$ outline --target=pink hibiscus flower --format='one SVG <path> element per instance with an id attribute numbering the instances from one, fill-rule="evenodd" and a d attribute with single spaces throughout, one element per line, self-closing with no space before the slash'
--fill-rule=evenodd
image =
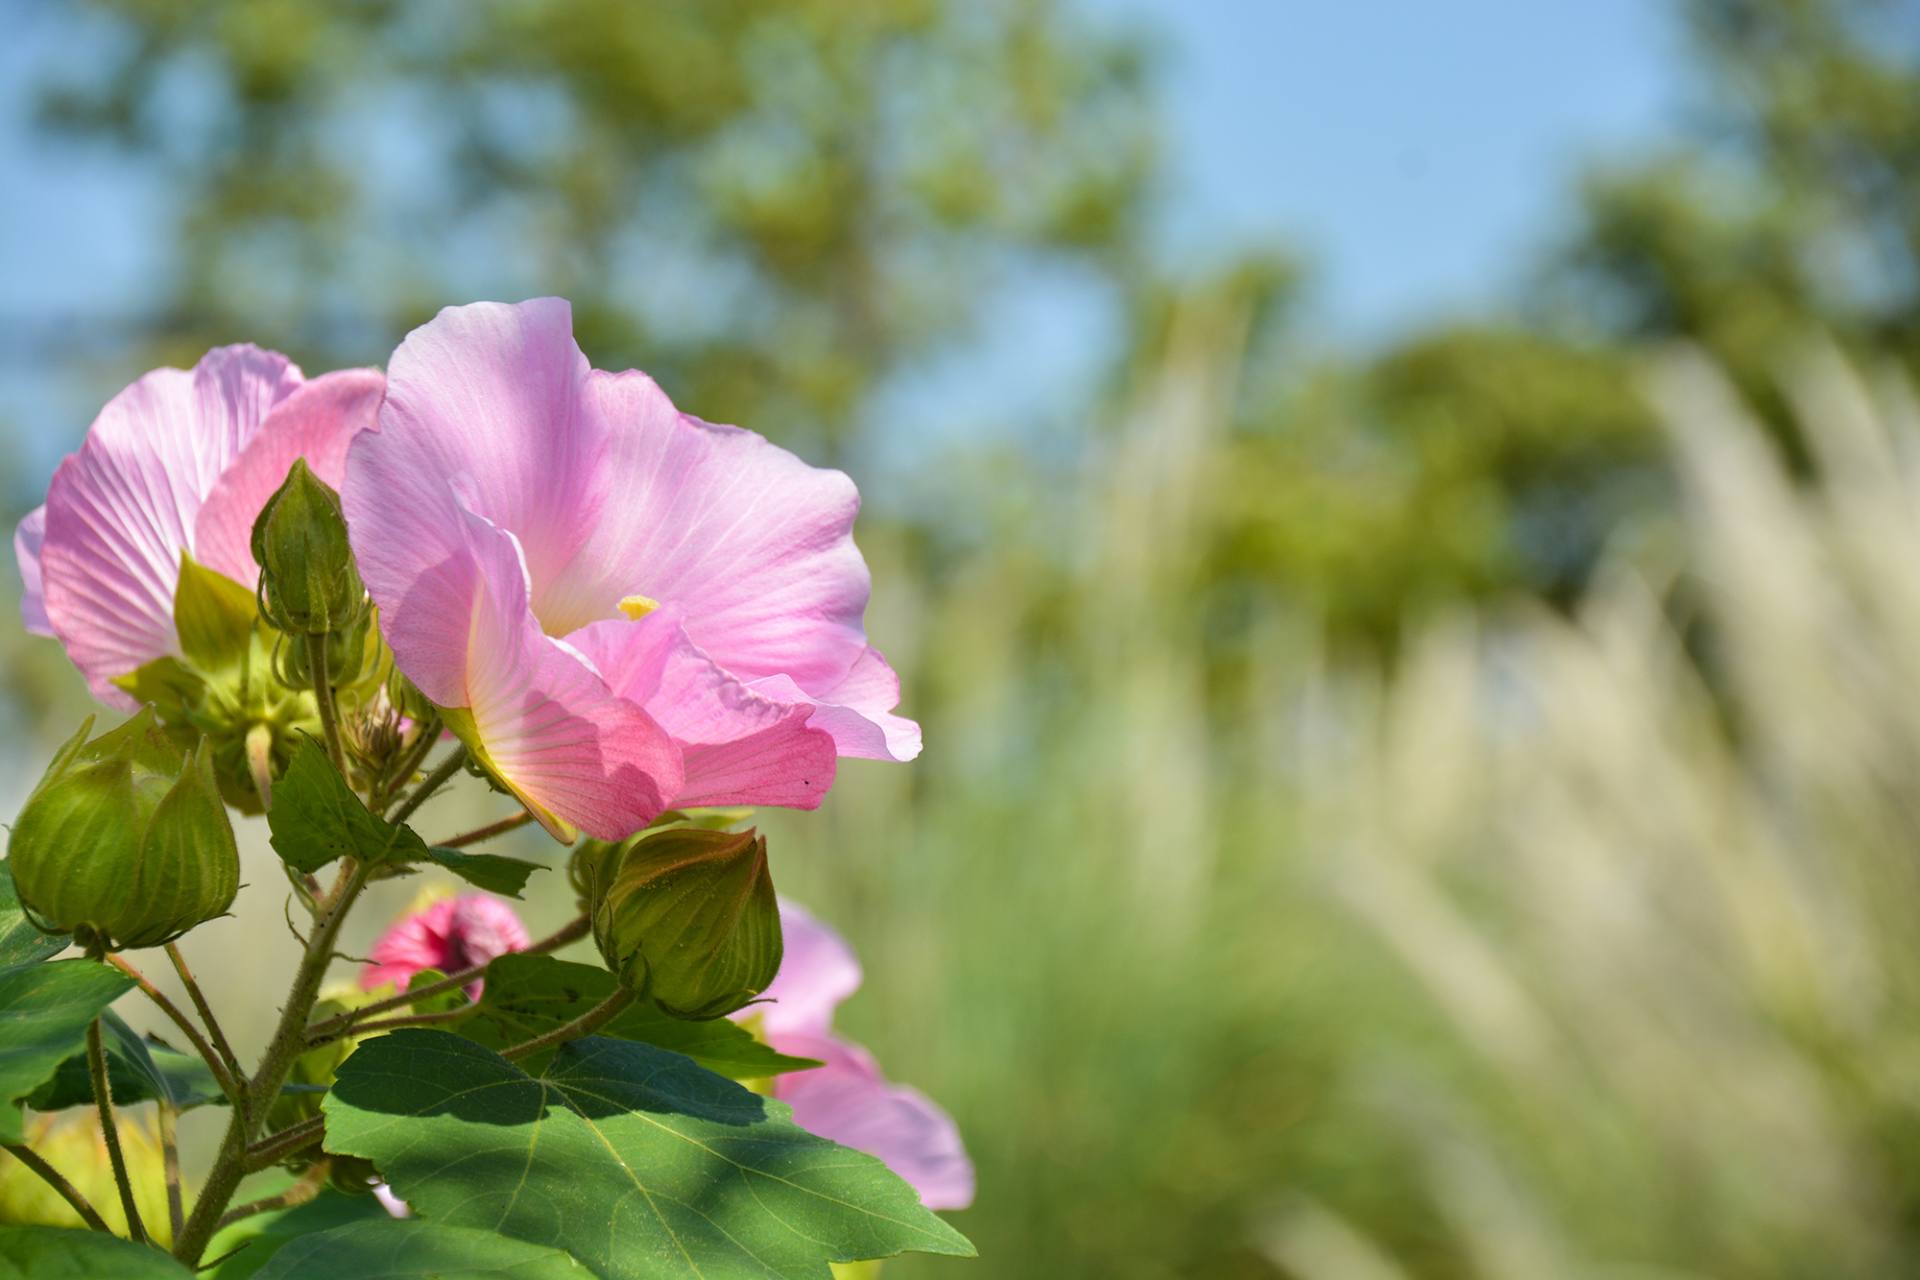
<path id="1" fill-rule="evenodd" d="M 794 1122 L 810 1132 L 877 1157 L 917 1189 L 929 1209 L 964 1209 L 974 1198 L 974 1171 L 953 1121 L 941 1108 L 916 1090 L 888 1082 L 867 1050 L 830 1034 L 831 1019 L 837 1004 L 858 989 L 863 977 L 857 960 L 844 940 L 801 908 L 783 900 L 780 906 L 785 949 L 782 967 L 765 994 L 770 1003 L 754 1004 L 735 1017 L 759 1017 L 769 1043 L 780 1052 L 823 1061 L 823 1067 L 777 1076 L 772 1094 L 792 1107 Z"/>
<path id="2" fill-rule="evenodd" d="M 499 955 L 525 949 L 531 942 L 527 931 L 510 905 L 482 894 L 464 894 L 441 900 L 400 920 L 376 941 L 359 981 L 363 990 L 374 990 L 389 984 L 403 989 L 415 974 L 428 968 L 450 973 L 488 962 Z M 469 997 L 477 999 L 481 985 L 477 980 L 467 988 Z"/>
<path id="3" fill-rule="evenodd" d="M 870 577 L 851 536 L 859 496 L 845 474 L 813 468 L 755 434 L 682 415 L 645 374 L 594 371 L 572 339 L 570 306 L 561 299 L 450 308 L 408 337 L 392 358 L 378 429 L 354 441 L 342 494 L 355 551 L 397 664 L 436 705 L 468 748 L 557 837 L 625 838 L 671 806 L 744 804 L 815 807 L 831 783 L 839 755 L 905 760 L 918 753 L 919 728 L 893 714 L 899 682 L 862 631 Z"/>
<path id="4" fill-rule="evenodd" d="M 65 459 L 55 473 L 44 505 L 21 521 L 14 539 L 23 582 L 22 615 L 29 631 L 58 638 L 99 699 L 129 711 L 136 702 L 110 682 L 160 657 L 181 655 L 172 608 L 183 554 L 251 588 L 260 572 L 249 549 L 252 523 L 299 456 L 328 484 L 341 484 L 348 443 L 355 433 L 373 425 L 384 383 L 377 370 L 343 370 L 308 381 L 287 358 L 246 344 L 213 349 L 190 371 L 168 368 L 151 371 L 114 397 L 95 419 L 79 451 Z"/>

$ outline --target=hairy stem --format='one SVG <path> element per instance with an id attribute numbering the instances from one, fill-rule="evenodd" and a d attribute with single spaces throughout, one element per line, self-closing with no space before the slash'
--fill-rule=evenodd
<path id="1" fill-rule="evenodd" d="M 574 1020 L 542 1035 L 503 1050 L 501 1055 L 511 1061 L 592 1033 L 634 1002 L 634 995 L 624 987 L 617 989 L 605 999 Z"/>
<path id="2" fill-rule="evenodd" d="M 332 1163 L 324 1159 L 316 1162 L 296 1181 L 281 1193 L 244 1204 L 226 1212 L 217 1225 L 218 1230 L 250 1217 L 277 1209 L 296 1207 L 314 1200 L 325 1187 Z"/>
<path id="3" fill-rule="evenodd" d="M 248 1173 L 270 1167 L 318 1141 L 324 1136 L 324 1117 L 315 1116 L 269 1135 L 249 1147 L 245 1153 L 244 1166 Z"/>
<path id="4" fill-rule="evenodd" d="M 430 773 L 414 789 L 387 820 L 397 825 L 404 823 L 432 794 L 458 773 L 468 760 L 469 751 L 464 745 L 455 749 Z"/>
<path id="5" fill-rule="evenodd" d="M 127 1223 L 129 1238 L 138 1244 L 147 1242 L 147 1233 L 140 1217 L 131 1182 L 120 1143 L 111 1100 L 107 1062 L 99 1018 L 88 1025 L 86 1036 L 86 1049 L 92 1090 L 98 1111 L 104 1141 Z"/>
<path id="6" fill-rule="evenodd" d="M 392 770 L 386 779 L 377 799 L 370 807 L 377 813 L 383 814 L 420 768 L 438 740 L 440 721 L 436 714 L 420 728 L 415 742 Z"/>
<path id="7" fill-rule="evenodd" d="M 82 1219 L 91 1230 L 111 1234 L 111 1228 L 73 1184 L 39 1154 L 26 1145 L 10 1143 L 0 1147 L 47 1183 Z"/>
<path id="8" fill-rule="evenodd" d="M 218 1054 L 230 1077 L 236 1080 L 243 1078 L 244 1072 L 209 1003 L 186 962 L 177 944 L 168 942 L 164 949 L 207 1031 L 213 1050 Z"/>
<path id="9" fill-rule="evenodd" d="M 169 1224 L 169 1240 L 177 1239 L 183 1229 L 184 1221 L 182 1178 L 177 1139 L 178 1108 L 164 1098 L 156 1101 L 156 1123 L 162 1152 Z"/>
<path id="10" fill-rule="evenodd" d="M 235 1109 L 215 1163 L 173 1252 L 177 1258 L 191 1266 L 198 1262 L 246 1171 L 247 1150 L 255 1131 L 255 1117 L 263 1116 L 282 1087 L 294 1062 L 305 1047 L 307 1020 L 334 952 L 342 923 L 366 883 L 366 868 L 349 861 L 321 906 L 275 1030 L 258 1068 L 244 1090 L 249 1106 Z"/>
<path id="11" fill-rule="evenodd" d="M 201 1032 L 168 997 L 132 965 L 119 955 L 108 955 L 106 961 L 134 980 L 139 988 L 184 1034 L 205 1062 L 222 1091 L 235 1106 L 241 1105 L 242 1097 L 237 1069 L 230 1073 L 223 1059 L 208 1042 Z"/>
<path id="12" fill-rule="evenodd" d="M 306 635 L 307 655 L 316 707 L 329 757 L 342 778 L 350 780 L 333 697 L 327 652 L 327 636 L 323 632 Z"/>
<path id="13" fill-rule="evenodd" d="M 524 810 L 518 814 L 439 842 L 439 848 L 460 848 L 483 842 L 525 826 L 535 820 L 530 812 Z"/>
<path id="14" fill-rule="evenodd" d="M 333 1034 L 322 1037 L 310 1037 L 307 1044 L 311 1047 L 316 1047 L 349 1034 L 359 1035 L 413 1026 L 427 1026 L 458 1020 L 468 1016 L 472 1011 L 471 1005 L 448 1010 L 404 1015 L 396 1017 L 356 1023 Z"/>
<path id="15" fill-rule="evenodd" d="M 488 965 L 481 963 L 459 971 L 432 983 L 410 990 L 320 1022 L 309 1028 L 309 1045 L 323 1043 L 355 1029 L 355 1024 L 420 1000 L 466 986 L 483 977 Z M 554 933 L 524 949 L 520 954 L 539 954 L 555 950 L 587 935 L 591 925 L 583 914 Z"/>

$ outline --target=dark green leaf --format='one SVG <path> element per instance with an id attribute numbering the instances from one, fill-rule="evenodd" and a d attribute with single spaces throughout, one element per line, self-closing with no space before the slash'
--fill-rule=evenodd
<path id="1" fill-rule="evenodd" d="M 457 1276 L 458 1280 L 586 1280 L 593 1273 L 568 1255 L 551 1248 L 507 1238 L 490 1231 L 414 1219 L 390 1220 L 352 1225 L 300 1238 L 284 1245 L 258 1273 L 260 1280 L 423 1280 Z"/>
<path id="2" fill-rule="evenodd" d="M 92 1231 L 41 1226 L 0 1226 L 0 1280 L 192 1280 L 193 1273 L 160 1250 Z"/>
<path id="3" fill-rule="evenodd" d="M 509 953 L 491 961 L 476 1016 L 459 1025 L 461 1033 L 496 1050 L 538 1036 L 580 1016 L 613 992 L 616 979 L 603 969 L 540 955 Z M 709 1070 L 735 1080 L 761 1079 L 821 1065 L 817 1061 L 780 1054 L 737 1024 L 725 1019 L 690 1021 L 669 1016 L 648 1002 L 630 1007 L 600 1029 L 598 1035 L 645 1042 L 683 1054 Z"/>
<path id="4" fill-rule="evenodd" d="M 86 958 L 22 965 L 0 969 L 0 1141 L 17 1142 L 22 1138 L 21 1113 L 14 1103 L 36 1089 L 53 1074 L 61 1062 L 82 1049 L 87 1024 L 133 984 L 131 980 L 113 968 Z"/>
<path id="5" fill-rule="evenodd" d="M 391 1218 L 372 1194 L 350 1195 L 328 1188 L 312 1201 L 293 1208 L 272 1211 L 235 1223 L 215 1235 L 204 1256 L 223 1260 L 204 1276 L 209 1280 L 246 1280 L 259 1272 L 287 1242 L 354 1223 L 360 1230 Z M 280 1169 L 251 1181 L 240 1201 L 278 1193 L 293 1181 L 293 1176 Z"/>
<path id="6" fill-rule="evenodd" d="M 370 862 L 382 859 L 408 829 L 390 824 L 369 812 L 331 763 L 324 749 L 310 737 L 303 737 L 295 744 L 286 773 L 273 787 L 273 804 L 268 813 L 271 844 L 282 859 L 297 870 L 311 874 L 338 858 L 351 855 Z"/>
<path id="7" fill-rule="evenodd" d="M 434 846 L 425 848 L 422 857 L 481 889 L 507 897 L 520 898 L 526 882 L 535 871 L 544 869 L 541 864 L 490 854 L 469 854 L 459 850 Z"/>
<path id="8" fill-rule="evenodd" d="M 29 922 L 20 906 L 15 887 L 10 873 L 0 873 L 0 967 L 31 963 L 46 959 L 64 949 L 69 943 L 65 937 L 50 936 L 41 932 Z"/>
<path id="9" fill-rule="evenodd" d="M 347 1062 L 325 1103 L 328 1149 L 369 1158 L 398 1193 L 426 1218 L 565 1248 L 604 1280 L 828 1280 L 828 1262 L 876 1258 L 908 1250 L 967 1256 L 973 1251 L 964 1238 L 921 1205 L 915 1192 L 877 1160 L 810 1135 L 790 1122 L 788 1108 L 701 1069 L 685 1057 L 638 1043 L 595 1036 L 567 1044 L 537 1077 L 467 1039 L 441 1030 L 405 1029 L 364 1042 Z"/>
<path id="10" fill-rule="evenodd" d="M 196 1055 L 183 1053 L 155 1040 L 144 1039 L 110 1010 L 103 1016 L 103 1041 L 108 1057 L 110 1090 L 114 1103 L 125 1105 L 165 1097 L 181 1110 L 226 1100 L 207 1065 Z M 65 1059 L 50 1079 L 26 1098 L 27 1105 L 37 1111 L 54 1111 L 93 1103 L 90 1075 L 83 1052 Z"/>

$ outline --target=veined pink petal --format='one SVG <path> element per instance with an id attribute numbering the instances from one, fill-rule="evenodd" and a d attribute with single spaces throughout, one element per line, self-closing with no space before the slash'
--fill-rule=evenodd
<path id="1" fill-rule="evenodd" d="M 736 1016 L 740 1018 L 758 1017 L 770 1039 L 791 1035 L 826 1035 L 838 1005 L 860 988 L 863 976 L 857 957 L 842 937 L 801 907 L 782 898 L 779 906 L 783 938 L 783 960 L 774 981 L 763 994 L 764 1000 L 749 1006 Z"/>
<path id="2" fill-rule="evenodd" d="M 482 894 L 463 894 L 438 901 L 400 920 L 378 939 L 368 954 L 371 962 L 363 970 L 359 982 L 363 990 L 374 990 L 389 984 L 403 989 L 417 972 L 431 968 L 450 974 L 510 952 L 524 950 L 530 943 L 529 934 L 513 909 L 505 903 Z M 478 982 L 468 992 L 477 998 Z"/>
<path id="3" fill-rule="evenodd" d="M 816 696 L 806 693 L 790 677 L 779 675 L 752 682 L 752 688 L 778 700 L 811 702 L 816 708 L 808 724 L 833 736 L 841 756 L 906 762 L 916 757 L 921 751 L 921 731 L 916 722 L 891 714 L 899 699 L 899 679 L 878 651 L 868 646 L 845 677 Z"/>
<path id="4" fill-rule="evenodd" d="M 200 509 L 194 527 L 194 556 L 200 563 L 250 587 L 256 583 L 259 571 L 251 552 L 251 529 L 264 505 L 282 483 L 295 460 L 303 457 L 318 478 L 338 490 L 344 481 L 346 452 L 354 435 L 373 426 L 385 387 L 383 374 L 370 368 L 330 372 L 305 383 L 271 410 L 255 435 L 214 485 Z"/>
<path id="5" fill-rule="evenodd" d="M 22 582 L 21 605 L 22 620 L 26 630 L 34 635 L 50 636 L 54 634 L 45 608 L 40 559 L 45 527 L 45 508 L 43 503 L 22 519 L 16 529 L 14 544 L 17 563 Z"/>
<path id="6" fill-rule="evenodd" d="M 688 634 L 713 661 L 743 681 L 783 673 L 809 692 L 825 690 L 845 676 L 866 646 L 861 618 L 870 593 L 870 576 L 851 535 L 860 497 L 846 474 L 813 467 L 749 430 L 711 424 L 678 412 L 644 373 L 594 373 L 586 386 L 586 413 L 607 423 L 604 467 L 614 499 L 598 511 L 591 538 L 569 571 L 571 593 L 591 598 L 639 594 L 683 608 Z"/>
<path id="7" fill-rule="evenodd" d="M 804 702 L 783 702 L 755 692 L 720 669 L 686 635 L 678 606 L 660 609 L 637 621 L 619 620 L 594 623 L 567 638 L 593 664 L 615 693 L 644 707 L 681 747 L 685 781 L 671 803 L 677 807 L 740 804 L 817 808 L 834 778 L 838 758 L 832 738 L 807 724 L 814 708 Z"/>
<path id="8" fill-rule="evenodd" d="M 130 702 L 107 682 L 177 649 L 171 609 L 182 553 L 192 549 L 193 524 L 209 491 L 257 431 L 273 406 L 290 396 L 304 378 L 285 357 L 249 346 L 232 346 L 209 352 L 192 370 L 162 369 L 149 372 L 110 401 L 93 424 L 80 450 L 60 464 L 49 491 L 40 561 L 47 620 L 98 696 L 119 706 Z"/>
<path id="9" fill-rule="evenodd" d="M 432 671 L 433 683 L 414 677 L 429 697 L 441 702 L 449 724 L 474 753 L 560 841 L 571 842 L 576 828 L 603 839 L 622 839 L 663 812 L 683 781 L 680 753 L 667 733 L 639 706 L 614 694 L 578 652 L 542 633 L 528 606 L 525 566 L 513 536 L 469 514 L 467 557 L 437 569 L 432 586 L 443 594 L 463 585 L 466 599 L 438 618 L 448 641 L 423 656 L 415 627 L 388 633 L 402 670 Z M 458 649 L 458 689 L 450 689 L 441 665 Z M 400 612 L 410 614 L 417 604 L 407 601 Z"/>
<path id="10" fill-rule="evenodd" d="M 973 1201 L 976 1177 L 955 1123 L 947 1113 L 917 1090 L 887 1082 L 866 1050 L 832 1036 L 792 1034 L 770 1038 L 773 1046 L 783 1053 L 821 1060 L 824 1066 L 775 1078 L 773 1095 L 792 1107 L 794 1122 L 810 1132 L 881 1159 L 897 1175 L 915 1187 L 926 1207 L 937 1210 L 964 1209 Z"/>

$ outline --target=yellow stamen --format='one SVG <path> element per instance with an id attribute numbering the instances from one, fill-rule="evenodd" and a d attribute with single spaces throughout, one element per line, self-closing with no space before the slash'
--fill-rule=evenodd
<path id="1" fill-rule="evenodd" d="M 642 619 L 659 607 L 659 602 L 651 597 L 635 594 L 623 598 L 619 603 L 619 608 L 629 619 L 636 620 Z"/>

